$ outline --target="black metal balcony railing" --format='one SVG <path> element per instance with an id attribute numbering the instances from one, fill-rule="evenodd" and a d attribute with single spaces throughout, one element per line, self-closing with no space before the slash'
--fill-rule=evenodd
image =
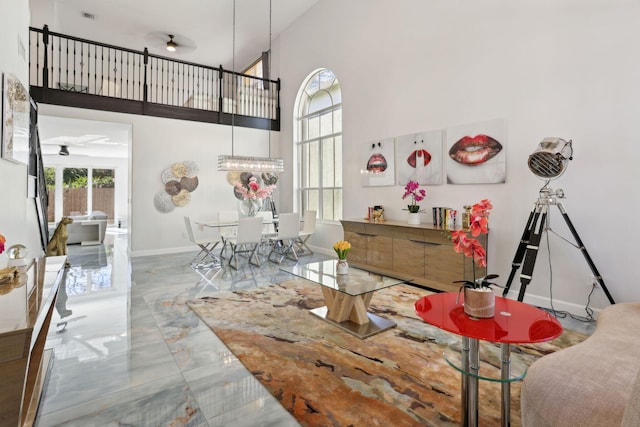
<path id="1" fill-rule="evenodd" d="M 218 68 L 176 60 L 152 54 L 145 48 L 143 52 L 86 40 L 49 31 L 46 25 L 41 29 L 30 27 L 30 84 L 31 96 L 38 102 L 69 106 L 208 122 L 276 130 L 280 129 L 280 114 L 279 99 L 280 81 L 260 78 Z"/>

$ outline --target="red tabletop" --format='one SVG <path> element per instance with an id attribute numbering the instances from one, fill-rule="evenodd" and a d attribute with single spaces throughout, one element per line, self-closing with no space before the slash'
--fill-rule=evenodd
<path id="1" fill-rule="evenodd" d="M 415 303 L 416 313 L 426 322 L 441 329 L 466 337 L 501 343 L 531 343 L 548 341 L 558 337 L 562 332 L 562 327 L 558 321 L 548 313 L 531 305 L 514 300 L 496 296 L 495 307 L 495 317 L 486 319 L 480 319 L 472 318 L 465 313 L 463 308 L 464 296 L 460 294 L 459 303 L 455 304 L 459 293 L 451 292 L 449 293 L 437 293 L 423 297 Z"/>

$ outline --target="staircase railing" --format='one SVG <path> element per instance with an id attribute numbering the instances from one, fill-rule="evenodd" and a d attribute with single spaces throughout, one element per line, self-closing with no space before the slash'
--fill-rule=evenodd
<path id="1" fill-rule="evenodd" d="M 142 103 L 141 114 L 154 108 L 145 108 L 146 103 L 201 111 L 193 117 L 204 117 L 202 111 L 216 112 L 216 120 L 209 117 L 205 120 L 228 124 L 229 118 L 225 115 L 232 114 L 271 121 L 269 128 L 278 130 L 280 121 L 279 95 L 280 81 L 260 78 L 214 67 L 177 60 L 149 53 L 147 49 L 138 51 L 52 32 L 46 25 L 41 29 L 30 27 L 30 86 L 40 89 L 42 101 L 46 102 L 52 100 L 51 92 L 61 92 L 103 97 L 120 100 Z M 66 96 L 64 103 L 82 98 Z M 114 110 L 114 102 L 105 103 L 103 98 L 102 105 L 110 105 L 109 110 Z M 123 108 L 123 112 L 131 112 L 132 107 Z M 243 120 L 237 120 L 236 124 L 243 126 Z M 250 127 L 266 127 L 261 124 Z M 177 116 L 185 115 L 183 110 Z"/>

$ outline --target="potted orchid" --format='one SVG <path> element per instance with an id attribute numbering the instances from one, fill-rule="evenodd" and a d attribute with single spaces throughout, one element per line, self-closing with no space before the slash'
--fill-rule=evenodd
<path id="1" fill-rule="evenodd" d="M 409 180 L 405 187 L 405 191 L 402 197 L 403 200 L 410 196 L 411 200 L 411 204 L 407 205 L 407 209 L 405 209 L 409 211 L 409 218 L 408 223 L 416 225 L 420 223 L 420 216 L 419 218 L 420 206 L 416 203 L 423 200 L 426 196 L 426 191 L 423 189 L 419 189 L 420 185 L 417 181 Z"/>
<path id="2" fill-rule="evenodd" d="M 417 213 L 420 211 L 420 207 L 417 202 L 421 201 L 425 198 L 426 194 L 425 190 L 419 188 L 420 184 L 416 181 L 410 180 L 405 187 L 405 192 L 402 197 L 403 200 L 410 196 L 411 198 L 411 204 L 407 205 L 407 210 L 411 213 Z"/>
<path id="3" fill-rule="evenodd" d="M 495 296 L 491 286 L 496 284 L 489 281 L 498 277 L 498 275 L 492 274 L 476 279 L 475 263 L 483 267 L 487 266 L 485 249 L 476 237 L 488 233 L 489 212 L 493 207 L 489 199 L 485 199 L 472 206 L 469 227 L 472 238 L 468 236 L 467 231 L 463 230 L 450 231 L 454 249 L 457 253 L 461 252 L 472 260 L 473 281 L 469 280 L 457 281 L 453 283 L 462 283 L 460 291 L 464 290 L 465 300 L 464 312 L 473 317 L 488 318 L 494 316 Z"/>

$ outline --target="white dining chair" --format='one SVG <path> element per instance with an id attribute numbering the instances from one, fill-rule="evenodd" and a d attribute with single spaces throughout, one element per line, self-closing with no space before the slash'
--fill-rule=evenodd
<path id="1" fill-rule="evenodd" d="M 233 269 L 238 269 L 238 265 L 237 254 L 244 253 L 249 253 L 248 262 L 253 265 L 260 266 L 260 262 L 258 249 L 262 241 L 263 222 L 261 217 L 245 217 L 238 220 L 237 235 L 226 240 L 230 247 L 232 252 L 229 260 L 229 264 Z"/>
<path id="2" fill-rule="evenodd" d="M 219 237 L 215 236 L 210 237 L 210 236 L 196 238 L 192 226 L 191 220 L 189 216 L 184 216 L 184 219 L 187 235 L 190 241 L 198 246 L 200 250 L 194 258 L 190 261 L 191 266 L 200 266 L 214 264 L 219 264 L 220 262 L 219 258 L 212 252 L 220 242 Z"/>
<path id="3" fill-rule="evenodd" d="M 290 256 L 297 261 L 297 254 L 293 247 L 296 239 L 297 239 L 300 231 L 300 216 L 296 213 L 285 213 L 279 215 L 278 230 L 275 238 L 274 239 L 274 243 L 268 256 L 268 260 L 280 264 L 286 256 Z"/>
<path id="4" fill-rule="evenodd" d="M 303 227 L 298 236 L 295 242 L 296 250 L 299 255 L 312 255 L 313 253 L 306 243 L 309 238 L 314 234 L 316 229 L 317 211 L 315 210 L 305 210 L 303 217 Z"/>
<path id="5" fill-rule="evenodd" d="M 228 246 L 227 239 L 235 237 L 237 234 L 237 226 L 233 226 L 225 227 L 219 227 L 219 231 L 222 243 L 222 247 L 220 253 L 220 257 L 225 260 L 225 252 Z M 239 218 L 239 214 L 237 210 L 224 210 L 218 212 L 218 220 L 220 224 L 224 224 L 229 223 L 236 224 Z"/>

